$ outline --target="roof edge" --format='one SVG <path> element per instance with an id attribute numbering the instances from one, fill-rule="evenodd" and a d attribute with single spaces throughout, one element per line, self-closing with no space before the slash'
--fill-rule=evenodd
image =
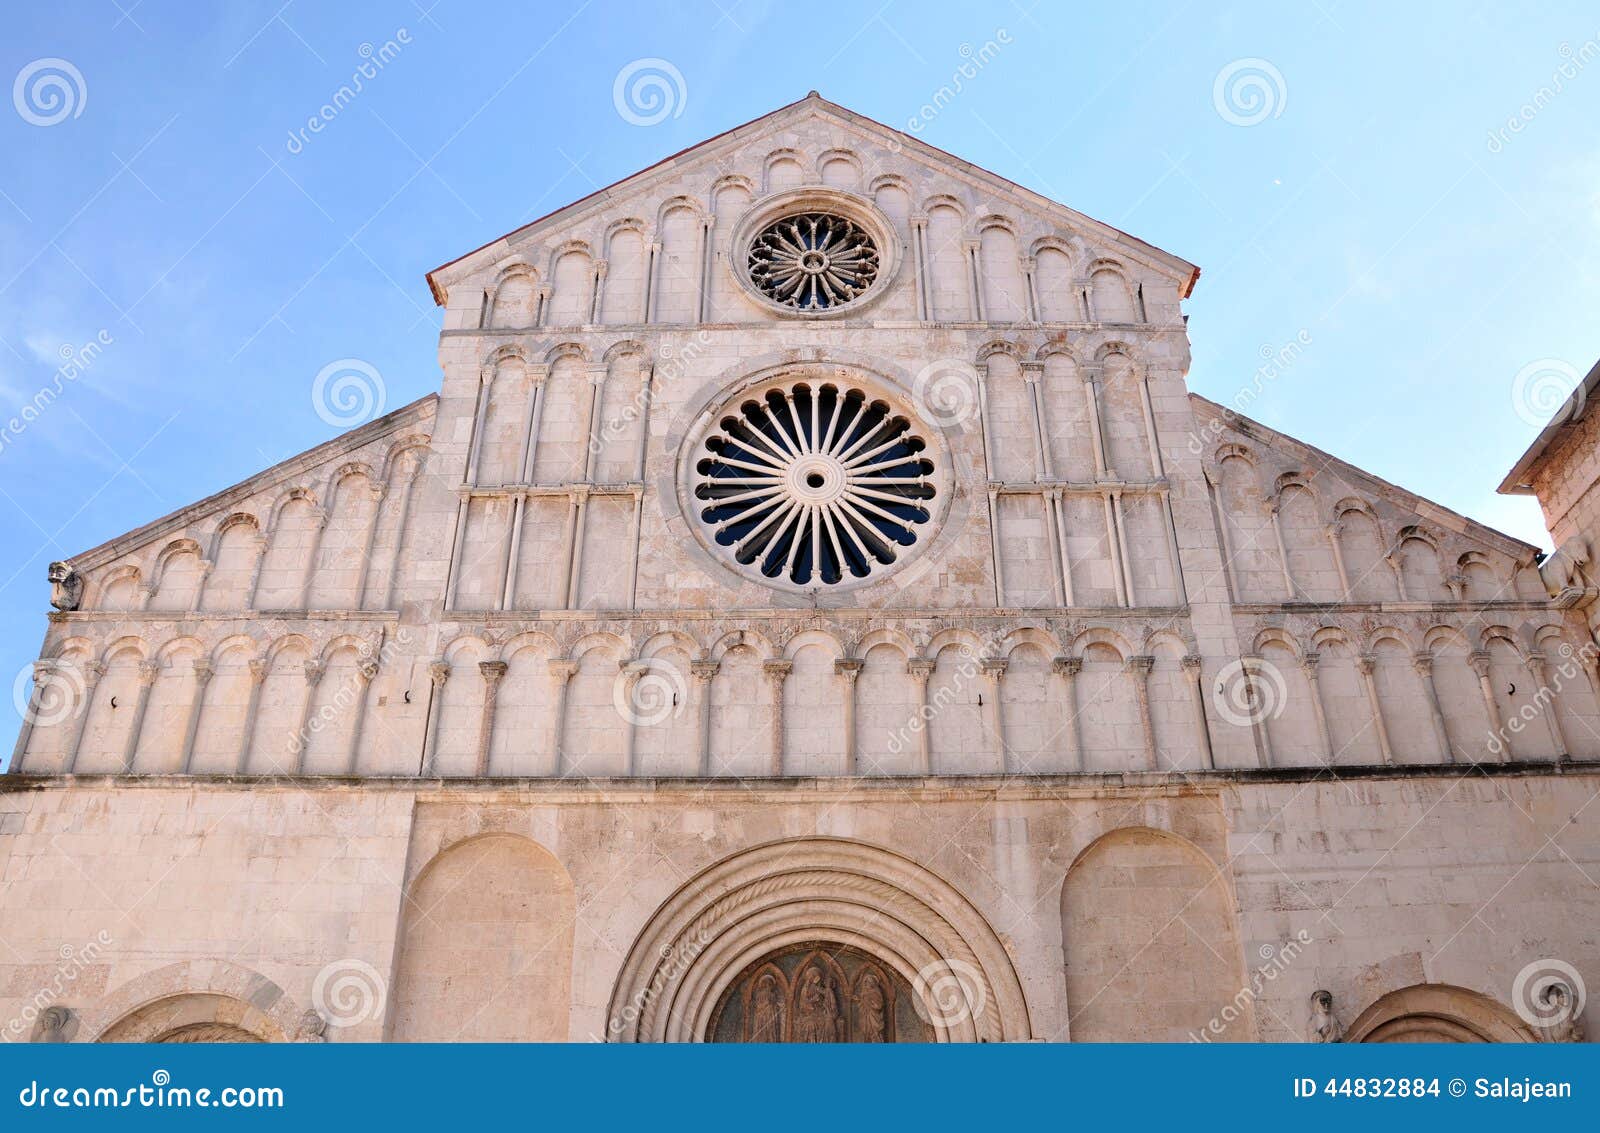
<path id="1" fill-rule="evenodd" d="M 1549 450 L 1577 428 L 1583 419 L 1592 394 L 1600 387 L 1600 361 L 1598 361 L 1563 403 L 1498 486 L 1496 493 L 1506 495 L 1536 495 L 1531 483 L 1532 474 Z"/>
<path id="2" fill-rule="evenodd" d="M 1231 408 L 1191 391 L 1189 397 L 1221 414 L 1232 422 L 1242 422 L 1248 429 L 1261 432 L 1307 450 L 1347 470 L 1357 478 L 1365 479 L 1460 521 L 1464 525 L 1503 542 L 1507 547 L 1520 549 L 1526 557 L 1532 558 L 1542 553 L 1541 548 L 1497 529 L 1381 477 L 1298 438 L 1266 425 Z"/>
<path id="3" fill-rule="evenodd" d="M 175 509 L 140 526 L 74 555 L 67 559 L 76 569 L 92 569 L 126 552 L 131 545 L 136 545 L 178 525 L 176 521 L 191 512 L 220 506 L 258 482 L 297 464 L 314 464 L 403 426 L 439 400 L 438 392 L 431 392 L 372 421 L 342 433 L 322 443 L 284 459 L 208 496 Z"/>

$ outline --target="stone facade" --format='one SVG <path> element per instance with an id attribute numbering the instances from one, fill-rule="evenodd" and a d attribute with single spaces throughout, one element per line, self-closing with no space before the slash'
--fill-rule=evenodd
<path id="1" fill-rule="evenodd" d="M 444 316 L 441 392 L 52 569 L 53 604 L 31 708 L 0 796 L 0 1016 L 72 1009 L 59 1038 L 705 1040 L 732 995 L 784 987 L 784 1034 L 888 1034 L 899 995 L 938 1039 L 1301 1039 L 1314 990 L 1358 1036 L 1432 1035 L 1549 1038 L 1515 1008 L 1528 966 L 1556 959 L 1580 976 L 1600 969 L 1591 886 L 1600 732 L 1593 639 L 1581 613 L 1548 596 L 1534 550 L 1188 392 L 1183 299 L 1199 274 L 1191 264 L 811 95 L 555 213 L 430 274 Z M 759 242 L 797 241 L 789 272 L 849 289 L 801 312 L 748 268 Z M 735 1008 L 739 1033 L 773 1033 L 777 1000 Z M 804 215 L 849 234 L 834 246 L 782 225 Z"/>

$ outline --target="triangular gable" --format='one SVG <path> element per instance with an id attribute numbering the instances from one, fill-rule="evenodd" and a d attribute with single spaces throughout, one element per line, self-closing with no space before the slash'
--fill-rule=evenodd
<path id="1" fill-rule="evenodd" d="M 1303 441 L 1283 433 L 1191 391 L 1189 395 L 1197 421 L 1219 420 L 1232 430 L 1277 451 L 1286 453 L 1315 466 L 1327 467 L 1331 473 L 1377 496 L 1386 497 L 1397 506 L 1415 512 L 1420 518 L 1441 528 L 1476 539 L 1520 561 L 1532 561 L 1539 553 L 1539 548 L 1460 514 L 1453 510 L 1385 480 Z"/>
<path id="2" fill-rule="evenodd" d="M 310 470 L 333 462 L 382 436 L 402 430 L 426 416 L 438 401 L 438 394 L 431 393 L 383 416 L 273 465 L 244 480 L 203 499 L 187 505 L 70 558 L 73 567 L 80 571 L 93 570 L 169 533 L 186 527 L 198 518 L 222 511 L 275 483 L 301 476 Z"/>
<path id="3" fill-rule="evenodd" d="M 829 101 L 813 91 L 803 98 L 685 149 L 514 230 L 432 270 L 426 276 L 437 305 L 444 306 L 449 283 L 483 265 L 506 257 L 542 230 L 580 219 L 594 210 L 613 204 L 618 198 L 643 192 L 658 179 L 681 174 L 687 165 L 711 162 L 723 150 L 737 146 L 764 132 L 774 131 L 804 116 L 827 116 L 842 126 L 900 152 L 907 153 L 948 175 L 967 178 L 982 189 L 1011 196 L 1021 205 L 1058 217 L 1062 222 L 1110 244 L 1118 245 L 1132 256 L 1180 279 L 1180 297 L 1188 298 L 1201 271 L 1196 265 L 985 169 L 884 124 Z"/>

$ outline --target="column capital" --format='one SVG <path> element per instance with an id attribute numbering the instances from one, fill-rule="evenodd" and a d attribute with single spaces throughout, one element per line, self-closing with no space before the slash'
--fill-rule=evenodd
<path id="1" fill-rule="evenodd" d="M 325 674 L 325 664 L 319 660 L 309 660 L 303 663 L 303 671 L 308 685 L 316 686 Z"/>
<path id="2" fill-rule="evenodd" d="M 834 663 L 835 674 L 845 676 L 853 685 L 863 668 L 863 661 L 855 658 L 837 658 Z"/>
<path id="3" fill-rule="evenodd" d="M 1193 674 L 1198 674 L 1202 668 L 1203 660 L 1201 656 L 1196 654 L 1186 654 L 1181 659 L 1181 665 L 1186 672 Z"/>
<path id="4" fill-rule="evenodd" d="M 1479 678 L 1488 678 L 1491 658 L 1487 651 L 1477 650 L 1468 654 L 1468 663 Z"/>
<path id="5" fill-rule="evenodd" d="M 253 683 L 258 685 L 264 682 L 269 670 L 269 665 L 266 660 L 257 658 L 249 661 L 248 666 Z"/>
<path id="6" fill-rule="evenodd" d="M 508 663 L 500 660 L 480 661 L 478 667 L 482 677 L 486 684 L 493 685 L 498 683 L 500 679 L 504 677 L 508 669 Z"/>
<path id="7" fill-rule="evenodd" d="M 552 659 L 547 662 L 548 671 L 551 675 L 558 678 L 564 685 L 578 669 L 579 665 L 576 661 L 561 659 Z"/>
<path id="8" fill-rule="evenodd" d="M 780 681 L 791 673 L 793 669 L 793 661 L 781 659 L 770 659 L 764 661 L 762 666 L 764 674 L 770 679 Z"/>
<path id="9" fill-rule="evenodd" d="M 1020 360 L 1019 367 L 1025 381 L 1032 383 L 1036 383 L 1042 380 L 1045 365 L 1043 360 Z"/>
<path id="10" fill-rule="evenodd" d="M 1052 661 L 1052 671 L 1069 678 L 1073 678 L 1081 672 L 1083 661 L 1081 657 L 1057 656 Z"/>
<path id="11" fill-rule="evenodd" d="M 1356 666 L 1360 674 L 1364 676 L 1369 676 L 1373 674 L 1375 670 L 1377 662 L 1377 657 L 1372 654 L 1368 654 L 1364 653 L 1357 656 L 1356 661 Z"/>
<path id="12" fill-rule="evenodd" d="M 1301 656 L 1301 665 L 1309 678 L 1315 679 L 1321 658 L 1320 652 L 1312 650 L 1305 653 Z"/>
<path id="13" fill-rule="evenodd" d="M 1008 669 L 1008 662 L 1005 658 L 989 657 L 980 658 L 980 669 L 985 675 L 993 677 L 1003 676 Z"/>
<path id="14" fill-rule="evenodd" d="M 925 681 L 932 675 L 936 667 L 936 661 L 932 659 L 923 657 L 910 657 L 907 662 L 908 673 Z"/>
<path id="15" fill-rule="evenodd" d="M 1155 658 L 1151 655 L 1132 655 L 1127 658 L 1124 665 L 1124 671 L 1143 677 L 1147 677 L 1153 669 Z"/>
<path id="16" fill-rule="evenodd" d="M 916 229 L 925 229 L 929 222 L 929 216 L 924 213 L 913 213 L 908 218 L 908 222 L 911 228 Z"/>
<path id="17" fill-rule="evenodd" d="M 203 658 L 193 661 L 194 671 L 198 684 L 202 687 L 208 684 L 215 672 L 214 664 L 208 659 Z"/>
<path id="18" fill-rule="evenodd" d="M 720 661 L 707 659 L 708 660 L 692 660 L 690 664 L 691 674 L 696 678 L 703 681 L 709 681 L 720 671 Z"/>
<path id="19" fill-rule="evenodd" d="M 90 687 L 97 682 L 104 674 L 106 667 L 103 662 L 92 660 L 82 664 L 82 669 L 85 675 L 86 682 Z"/>
<path id="20" fill-rule="evenodd" d="M 162 668 L 157 662 L 149 661 L 139 663 L 139 682 L 141 686 L 147 687 L 155 682 Z"/>
<path id="21" fill-rule="evenodd" d="M 1424 678 L 1431 676 L 1433 667 L 1433 658 L 1431 654 L 1417 654 L 1412 659 L 1412 664 L 1415 671 Z"/>
<path id="22" fill-rule="evenodd" d="M 452 668 L 449 662 L 440 660 L 429 663 L 429 671 L 431 683 L 436 687 L 442 687 L 450 677 Z"/>
<path id="23" fill-rule="evenodd" d="M 359 662 L 357 671 L 359 678 L 365 683 L 369 683 L 377 676 L 379 669 L 379 662 L 375 659 L 369 658 Z"/>

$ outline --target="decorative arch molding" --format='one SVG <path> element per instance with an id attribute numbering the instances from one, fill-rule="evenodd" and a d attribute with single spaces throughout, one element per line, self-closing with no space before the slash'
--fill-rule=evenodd
<path id="1" fill-rule="evenodd" d="M 1012 1041 L 1030 1039 L 1032 1031 L 1021 985 L 1003 944 L 979 911 L 952 886 L 923 867 L 890 851 L 845 839 L 811 837 L 762 845 L 736 854 L 701 872 L 658 908 L 635 941 L 623 965 L 608 1010 L 608 1034 L 613 1041 L 703 1041 L 713 1011 L 727 986 L 755 960 L 788 944 L 817 940 L 849 945 L 870 953 L 934 1001 L 927 1012 L 941 1041 Z"/>
<path id="2" fill-rule="evenodd" d="M 1440 984 L 1419 984 L 1387 993 L 1364 1010 L 1345 1032 L 1346 1043 L 1407 1042 L 1538 1042 L 1540 1038 L 1511 1010 L 1486 995 L 1456 986 Z"/>
<path id="3" fill-rule="evenodd" d="M 80 1033 L 92 1042 L 211 1041 L 288 1042 L 299 1033 L 303 1013 L 293 999 L 275 982 L 253 970 L 222 960 L 197 959 L 160 967 L 128 981 L 85 1012 Z M 225 1031 L 243 1032 L 229 1037 Z"/>

